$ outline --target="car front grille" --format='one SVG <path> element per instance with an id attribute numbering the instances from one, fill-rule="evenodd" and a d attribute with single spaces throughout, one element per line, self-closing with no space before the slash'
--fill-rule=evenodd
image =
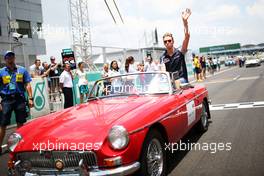
<path id="1" fill-rule="evenodd" d="M 32 170 L 52 169 L 56 169 L 55 166 L 56 161 L 62 161 L 64 165 L 64 169 L 76 168 L 80 167 L 79 166 L 82 159 L 82 163 L 87 169 L 92 168 L 96 168 L 97 166 L 97 160 L 96 155 L 94 152 L 90 151 L 78 152 L 80 151 L 46 151 L 42 152 L 25 152 L 17 153 L 15 157 L 16 157 L 16 161 L 20 161 L 20 166 L 19 168 L 23 170 L 28 170 L 27 166 L 30 165 L 30 169 L 29 170 L 34 169 Z"/>

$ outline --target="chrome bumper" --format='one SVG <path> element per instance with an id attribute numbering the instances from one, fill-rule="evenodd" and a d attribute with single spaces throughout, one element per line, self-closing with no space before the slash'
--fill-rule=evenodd
<path id="1" fill-rule="evenodd" d="M 140 163 L 138 162 L 136 162 L 130 165 L 125 166 L 121 166 L 117 168 L 105 170 L 99 170 L 91 171 L 89 172 L 89 176 L 123 176 L 132 174 L 137 171 L 140 167 Z"/>
<path id="2" fill-rule="evenodd" d="M 138 162 L 136 162 L 130 165 L 122 166 L 116 168 L 110 169 L 105 170 L 95 169 L 89 171 L 89 176 L 124 176 L 132 174 L 137 171 L 140 167 L 140 163 Z M 59 173 L 54 170 L 41 170 L 43 171 L 38 171 L 36 172 L 41 173 L 40 175 L 48 175 L 52 175 L 54 174 L 52 173 L 57 173 L 55 175 L 61 176 L 59 175 L 67 176 L 77 176 L 88 175 L 86 174 L 81 174 L 81 172 L 71 171 L 65 172 L 63 171 Z M 38 174 L 34 173 L 34 170 L 33 173 L 26 173 L 25 176 L 40 176 Z M 15 174 L 14 175 L 19 175 L 19 173 Z M 14 176 L 12 175 L 14 174 L 10 174 L 10 175 Z"/>

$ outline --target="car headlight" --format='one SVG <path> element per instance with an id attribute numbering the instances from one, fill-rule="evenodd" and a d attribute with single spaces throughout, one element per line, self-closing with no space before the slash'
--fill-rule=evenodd
<path id="1" fill-rule="evenodd" d="M 128 146 L 129 140 L 129 135 L 126 129 L 122 126 L 113 126 L 109 132 L 108 137 L 109 142 L 111 147 L 114 149 L 118 150 L 123 149 Z"/>
<path id="2" fill-rule="evenodd" d="M 17 133 L 14 133 L 10 135 L 7 142 L 9 150 L 13 152 L 17 145 L 21 140 L 22 139 L 21 135 Z"/>

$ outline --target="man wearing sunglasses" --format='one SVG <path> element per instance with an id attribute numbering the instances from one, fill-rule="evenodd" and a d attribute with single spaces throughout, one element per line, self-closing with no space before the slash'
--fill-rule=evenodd
<path id="1" fill-rule="evenodd" d="M 174 46 L 174 39 L 171 33 L 165 33 L 163 37 L 164 46 L 166 47 L 166 50 L 160 59 L 161 64 L 164 64 L 167 72 L 170 72 L 172 79 L 175 79 L 176 88 L 180 88 L 180 83 L 187 83 L 188 81 L 188 77 L 185 59 L 184 58 L 184 54 L 187 52 L 190 35 L 188 27 L 188 19 L 191 14 L 191 13 L 190 9 L 186 9 L 182 14 L 182 18 L 184 26 L 184 32 L 185 36 L 182 45 L 181 50 L 176 49 Z"/>

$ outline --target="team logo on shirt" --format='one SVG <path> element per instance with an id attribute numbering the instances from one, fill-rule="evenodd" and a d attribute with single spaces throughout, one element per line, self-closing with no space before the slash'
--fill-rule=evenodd
<path id="1" fill-rule="evenodd" d="M 166 64 L 166 63 L 170 62 L 170 59 L 164 56 L 165 57 L 162 57 L 161 61 L 162 59 L 162 63 Z"/>
<path id="2" fill-rule="evenodd" d="M 170 59 L 168 58 L 164 58 L 164 64 L 168 63 L 169 61 L 170 63 Z"/>

